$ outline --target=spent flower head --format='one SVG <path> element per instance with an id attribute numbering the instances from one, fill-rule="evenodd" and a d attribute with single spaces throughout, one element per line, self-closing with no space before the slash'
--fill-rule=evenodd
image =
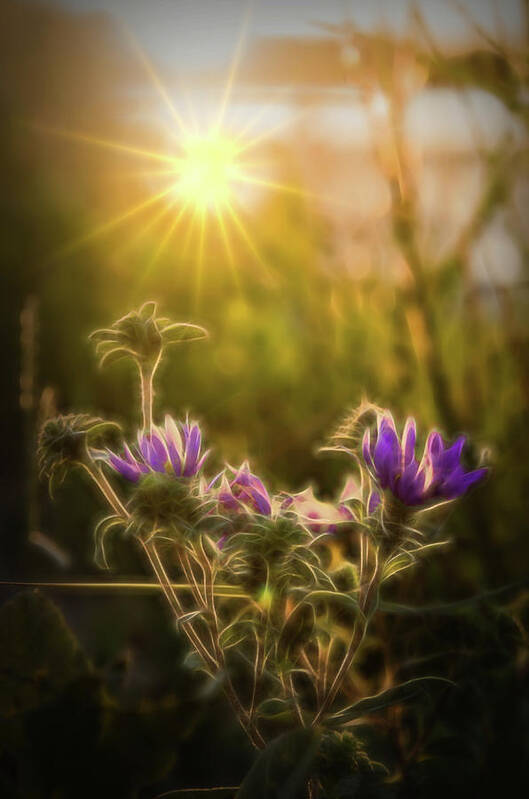
<path id="1" fill-rule="evenodd" d="M 353 492 L 355 496 L 351 496 L 351 482 L 347 481 L 337 503 L 321 501 L 315 497 L 312 485 L 297 494 L 287 494 L 282 503 L 282 509 L 294 514 L 300 524 L 314 535 L 329 534 L 336 533 L 340 525 L 354 520 L 355 516 L 346 500 L 356 499 L 356 491 Z"/>
<path id="2" fill-rule="evenodd" d="M 138 311 L 132 311 L 113 323 L 110 328 L 96 330 L 90 337 L 96 343 L 96 351 L 100 358 L 100 365 L 126 357 L 133 357 L 140 367 L 154 371 L 160 360 L 165 345 L 207 338 L 208 332 L 200 326 L 187 323 L 172 323 L 169 319 L 156 316 L 157 304 L 151 301 L 143 304 Z"/>
<path id="3" fill-rule="evenodd" d="M 119 429 L 118 425 L 90 415 L 81 413 L 77 414 L 60 415 L 47 420 L 43 425 L 39 435 L 37 455 L 40 473 L 42 477 L 48 478 L 51 490 L 54 484 L 62 482 L 69 468 L 86 462 L 90 448 L 109 444 L 114 440 Z"/>

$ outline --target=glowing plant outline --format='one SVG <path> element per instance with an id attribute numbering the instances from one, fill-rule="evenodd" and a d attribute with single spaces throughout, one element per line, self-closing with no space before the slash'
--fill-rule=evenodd
<path id="1" fill-rule="evenodd" d="M 366 709 L 402 700 L 413 692 L 414 685 L 441 677 L 423 677 L 337 709 L 336 700 L 377 610 L 381 584 L 416 563 L 419 556 L 447 542 L 425 541 L 421 524 L 430 496 L 419 509 L 387 500 L 388 481 L 380 478 L 376 453 L 370 449 L 366 431 L 375 423 L 379 432 L 389 424 L 389 412 L 366 402 L 339 428 L 326 449 L 348 453 L 356 465 L 360 481 L 348 480 L 336 504 L 319 502 L 310 489 L 301 493 L 272 495 L 246 462 L 236 470 L 228 466 L 211 480 L 202 474 L 201 434 L 197 423 L 166 421 L 164 432 L 153 423 L 154 377 L 166 347 L 173 342 L 206 338 L 205 328 L 156 317 L 156 303 L 149 302 L 92 336 L 102 363 L 118 357 L 131 357 L 139 368 L 142 422 L 136 450 L 123 441 L 120 457 L 115 451 L 115 425 L 82 413 L 46 421 L 40 434 L 39 457 L 43 473 L 50 481 L 70 465 L 83 466 L 113 510 L 96 528 L 97 560 L 106 567 L 105 538 L 110 531 L 124 530 L 141 548 L 178 625 L 201 660 L 201 668 L 214 679 L 222 675 L 222 687 L 243 729 L 256 749 L 264 748 L 268 734 L 282 724 L 316 730 L 344 729 Z M 231 656 L 249 650 L 251 691 L 245 698 L 232 680 Z M 392 423 L 391 452 L 408 461 L 415 438 L 414 423 L 407 421 L 402 448 Z M 336 564 L 334 554 L 342 539 L 357 542 L 358 560 L 343 556 Z M 131 490 L 128 501 L 117 493 L 104 471 L 125 477 Z M 181 579 L 177 583 L 168 573 L 165 556 L 169 548 L 177 557 Z M 312 699 L 301 700 L 298 688 L 301 677 L 311 687 Z M 426 451 L 444 452 L 435 433 L 430 435 Z M 332 619 L 346 615 L 346 634 Z M 461 440 L 451 449 L 460 457 Z"/>

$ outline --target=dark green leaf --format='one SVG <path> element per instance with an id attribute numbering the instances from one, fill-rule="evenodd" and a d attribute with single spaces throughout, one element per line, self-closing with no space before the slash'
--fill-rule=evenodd
<path id="1" fill-rule="evenodd" d="M 317 590 L 311 592 L 305 596 L 304 601 L 314 603 L 322 601 L 327 602 L 332 602 L 340 605 L 347 609 L 356 613 L 360 612 L 360 611 L 357 599 L 350 594 L 336 591 L 324 590 Z"/>
<path id="2" fill-rule="evenodd" d="M 332 727 L 339 727 L 350 723 L 360 717 L 381 711 L 393 705 L 408 701 L 423 691 L 431 683 L 444 683 L 448 685 L 455 685 L 452 681 L 437 676 L 428 676 L 413 679 L 383 691 L 376 695 L 367 697 L 332 715 L 328 720 Z"/>
<path id="3" fill-rule="evenodd" d="M 257 708 L 256 713 L 263 718 L 276 720 L 276 721 L 292 719 L 295 714 L 292 700 L 288 700 L 277 698 L 271 698 L 263 701 Z"/>
<path id="4" fill-rule="evenodd" d="M 305 799 L 307 794 L 307 784 L 313 770 L 319 739 L 318 733 L 311 729 L 302 729 L 280 735 L 261 753 L 243 782 L 235 799 Z"/>
<path id="5" fill-rule="evenodd" d="M 471 608 L 483 602 L 517 590 L 526 585 L 526 581 L 522 581 L 503 586 L 497 589 L 488 590 L 464 599 L 447 603 L 440 603 L 422 606 L 409 606 L 402 604 L 381 600 L 379 607 L 381 611 L 393 614 L 404 615 L 447 615 Z"/>
<path id="6" fill-rule="evenodd" d="M 280 633 L 277 645 L 279 656 L 288 658 L 297 648 L 305 643 L 312 633 L 315 621 L 314 610 L 311 606 L 302 602 L 295 607 L 288 617 L 283 626 Z"/>

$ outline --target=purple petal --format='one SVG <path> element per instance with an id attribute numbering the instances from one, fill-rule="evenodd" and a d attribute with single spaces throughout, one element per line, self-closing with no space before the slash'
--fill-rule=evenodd
<path id="1" fill-rule="evenodd" d="M 124 458 L 129 464 L 133 466 L 137 466 L 138 465 L 136 460 L 132 452 L 129 447 L 125 442 L 123 446 L 124 452 Z"/>
<path id="2" fill-rule="evenodd" d="M 170 462 L 176 476 L 182 476 L 182 460 L 179 449 L 182 441 L 181 434 L 174 420 L 168 415 L 165 416 L 165 439 Z"/>
<path id="3" fill-rule="evenodd" d="M 372 456 L 372 451 L 370 437 L 370 430 L 366 428 L 363 438 L 362 445 L 362 449 L 364 460 L 369 468 L 374 472 L 375 471 L 375 467 Z"/>
<path id="4" fill-rule="evenodd" d="M 424 470 L 420 470 L 416 461 L 414 459 L 404 470 L 401 475 L 397 485 L 397 497 L 405 504 L 411 506 L 421 504 L 424 500 L 425 474 Z"/>
<path id="5" fill-rule="evenodd" d="M 271 504 L 268 493 L 264 485 L 260 479 L 250 471 L 249 465 L 246 461 L 237 471 L 234 478 L 230 483 L 230 487 L 233 495 L 241 501 L 249 505 L 258 512 L 264 515 L 271 515 Z"/>
<path id="6" fill-rule="evenodd" d="M 411 417 L 409 417 L 406 422 L 402 438 L 403 462 L 405 467 L 408 464 L 414 459 L 416 439 L 416 425 L 415 420 Z"/>
<path id="7" fill-rule="evenodd" d="M 370 493 L 368 500 L 368 514 L 373 514 L 381 502 L 381 496 L 376 490 Z"/>
<path id="8" fill-rule="evenodd" d="M 145 440 L 143 444 L 142 453 L 145 461 L 153 470 L 161 473 L 165 472 L 165 465 L 167 458 L 167 456 L 165 448 L 161 442 L 154 443 L 152 435 L 148 437 L 144 437 Z"/>
<path id="9" fill-rule="evenodd" d="M 294 498 L 290 495 L 286 495 L 288 496 L 285 496 L 281 503 L 281 510 L 286 510 L 291 507 L 294 503 L 295 502 Z"/>
<path id="10" fill-rule="evenodd" d="M 341 502 L 338 507 L 338 512 L 341 517 L 345 520 L 353 520 L 355 517 L 352 511 L 348 506 Z"/>
<path id="11" fill-rule="evenodd" d="M 139 479 L 140 473 L 138 466 L 133 466 L 127 461 L 119 457 L 112 453 L 109 453 L 109 462 L 115 470 L 121 474 L 124 477 L 130 481 L 135 482 Z"/>
<path id="12" fill-rule="evenodd" d="M 173 469 L 175 473 L 175 475 L 180 476 L 182 475 L 182 462 L 176 446 L 174 442 L 171 440 L 167 442 L 167 447 L 170 461 Z"/>
<path id="13" fill-rule="evenodd" d="M 443 470 L 450 471 L 456 467 L 459 463 L 462 451 L 466 440 L 466 436 L 460 436 L 453 445 L 444 451 L 440 459 L 440 466 Z"/>
<path id="14" fill-rule="evenodd" d="M 153 469 L 160 472 L 165 472 L 168 455 L 165 445 L 159 433 L 153 432 L 150 438 L 150 463 Z"/>
<path id="15" fill-rule="evenodd" d="M 218 501 L 225 509 L 230 510 L 235 510 L 239 508 L 240 504 L 238 500 L 231 491 L 221 490 L 218 495 Z"/>
<path id="16" fill-rule="evenodd" d="M 444 449 L 443 440 L 440 434 L 436 431 L 432 431 L 429 435 L 426 444 L 426 452 L 433 461 L 442 454 Z"/>
<path id="17" fill-rule="evenodd" d="M 253 489 L 251 493 L 257 509 L 260 514 L 269 516 L 271 513 L 271 504 L 266 491 L 263 486 L 264 493 L 255 488 Z"/>
<path id="18" fill-rule="evenodd" d="M 486 469 L 480 469 L 466 473 L 463 470 L 461 466 L 457 466 L 440 487 L 439 495 L 446 499 L 454 499 L 462 495 L 475 483 L 484 477 L 487 471 Z"/>
<path id="19" fill-rule="evenodd" d="M 401 450 L 398 438 L 394 430 L 388 427 L 381 427 L 375 447 L 373 459 L 375 464 L 377 474 L 382 488 L 386 488 L 394 481 L 399 469 L 401 458 Z"/>
<path id="20" fill-rule="evenodd" d="M 190 430 L 186 440 L 185 453 L 185 464 L 183 472 L 184 476 L 190 476 L 195 475 L 198 456 L 201 444 L 201 434 L 197 425 L 194 425 Z"/>
<path id="21" fill-rule="evenodd" d="M 147 436 L 142 434 L 138 431 L 138 446 L 141 454 L 145 462 L 148 463 L 149 461 L 150 448 Z"/>
<path id="22" fill-rule="evenodd" d="M 196 465 L 195 472 L 196 475 L 201 469 L 205 461 L 209 455 L 211 451 L 212 450 L 206 450 Z"/>
<path id="23" fill-rule="evenodd" d="M 223 470 L 217 474 L 207 485 L 206 488 L 206 492 L 210 491 L 213 487 L 218 479 L 223 475 L 224 470 Z M 209 454 L 209 452 L 205 454 Z"/>

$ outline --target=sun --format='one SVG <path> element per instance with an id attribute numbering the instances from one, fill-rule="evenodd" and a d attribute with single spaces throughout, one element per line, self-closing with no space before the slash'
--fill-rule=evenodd
<path id="1" fill-rule="evenodd" d="M 178 161 L 175 171 L 176 180 L 174 190 L 177 197 L 199 212 L 217 209 L 224 209 L 236 199 L 236 183 L 245 177 L 241 162 L 238 158 L 238 150 L 235 140 L 212 131 L 205 135 L 195 134 L 182 141 L 183 155 Z"/>
<path id="2" fill-rule="evenodd" d="M 253 155 L 264 141 L 275 133 L 280 125 L 252 136 L 251 132 L 262 115 L 263 108 L 239 130 L 228 130 L 224 123 L 242 47 L 242 30 L 215 117 L 206 129 L 199 129 L 192 107 L 188 119 L 184 118 L 146 55 L 128 31 L 127 37 L 170 115 L 172 122 L 170 132 L 173 144 L 160 151 L 154 151 L 139 144 L 106 139 L 89 133 L 38 126 L 40 131 L 84 144 L 104 148 L 124 157 L 137 159 L 142 165 L 135 174 L 150 178 L 145 183 L 146 196 L 143 200 L 63 246 L 51 258 L 64 257 L 90 242 L 132 222 L 134 226 L 134 238 L 140 239 L 144 233 L 156 227 L 161 231 L 159 239 L 141 277 L 146 277 L 177 235 L 183 243 L 180 252 L 187 252 L 193 241 L 196 245 L 194 260 L 196 279 L 196 298 L 199 294 L 208 231 L 215 228 L 236 283 L 240 285 L 234 253 L 246 250 L 270 276 L 270 272 L 248 228 L 245 217 L 248 210 L 248 190 L 285 192 L 304 197 L 315 197 L 298 186 L 276 182 L 260 172 L 260 165 Z M 217 248 L 215 258 L 220 256 Z"/>

